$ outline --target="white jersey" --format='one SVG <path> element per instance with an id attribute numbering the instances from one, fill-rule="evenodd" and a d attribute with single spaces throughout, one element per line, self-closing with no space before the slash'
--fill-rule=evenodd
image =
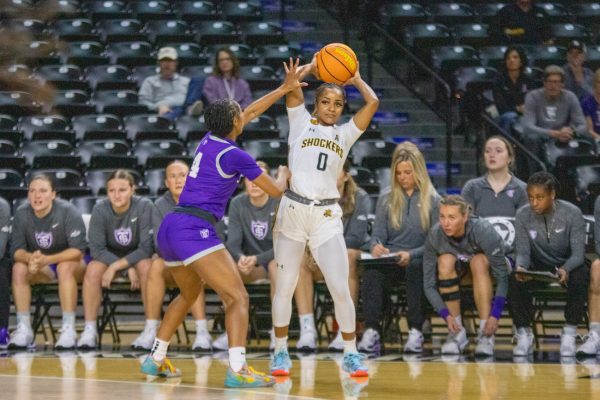
<path id="1" fill-rule="evenodd" d="M 314 200 L 337 198 L 340 196 L 337 187 L 337 178 L 341 172 L 349 151 L 351 147 L 363 132 L 355 124 L 353 119 L 342 125 L 327 126 L 319 125 L 303 104 L 296 107 L 287 109 L 290 129 L 288 140 L 289 148 L 289 168 L 291 172 L 291 190 L 302 196 Z"/>

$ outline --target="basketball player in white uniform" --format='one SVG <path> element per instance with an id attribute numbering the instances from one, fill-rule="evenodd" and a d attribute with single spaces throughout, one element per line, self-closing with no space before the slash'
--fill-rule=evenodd
<path id="1" fill-rule="evenodd" d="M 343 234 L 342 211 L 338 204 L 339 194 L 336 182 L 351 147 L 368 126 L 379 105 L 379 101 L 375 93 L 362 79 L 357 68 L 355 75 L 347 81 L 345 85 L 355 85 L 367 103 L 345 124 L 337 125 L 345 106 L 345 93 L 342 87 L 332 84 L 323 84 L 316 91 L 315 109 L 312 115 L 305 109 L 303 91 L 299 89 L 288 93 L 286 99 L 289 121 L 289 167 L 292 172 L 291 187 L 282 198 L 277 214 L 273 231 L 275 258 L 278 266 L 272 312 L 276 341 L 274 357 L 271 363 L 271 375 L 288 376 L 291 363 L 287 349 L 287 336 L 292 310 L 291 302 L 298 279 L 300 266 L 307 243 L 322 272 L 335 305 L 335 313 L 344 341 L 344 354 L 343 369 L 353 377 L 369 375 L 356 348 L 355 325 L 355 311 L 348 284 L 349 267 Z M 315 58 L 312 63 L 304 66 L 300 79 L 310 72 L 319 78 Z"/>

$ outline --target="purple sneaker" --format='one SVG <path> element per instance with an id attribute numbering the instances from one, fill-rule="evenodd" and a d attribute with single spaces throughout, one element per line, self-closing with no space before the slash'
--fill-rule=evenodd
<path id="1" fill-rule="evenodd" d="M 5 327 L 1 328 L 0 329 L 0 349 L 5 349 L 8 347 L 9 339 L 9 333 L 7 328 Z"/>

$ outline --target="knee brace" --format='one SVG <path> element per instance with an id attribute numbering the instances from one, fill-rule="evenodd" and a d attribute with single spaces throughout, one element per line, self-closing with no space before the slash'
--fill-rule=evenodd
<path id="1" fill-rule="evenodd" d="M 438 288 L 448 288 L 458 287 L 460 282 L 460 278 L 453 278 L 451 279 L 438 280 Z M 454 301 L 460 299 L 460 291 L 458 289 L 451 292 L 439 293 L 444 301 Z"/>

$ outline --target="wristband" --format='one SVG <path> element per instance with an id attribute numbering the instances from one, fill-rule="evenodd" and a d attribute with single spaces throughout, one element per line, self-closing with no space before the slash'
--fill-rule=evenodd
<path id="1" fill-rule="evenodd" d="M 492 307 L 490 315 L 494 317 L 499 320 L 502 314 L 506 300 L 506 298 L 502 296 L 495 296 L 492 301 Z"/>

